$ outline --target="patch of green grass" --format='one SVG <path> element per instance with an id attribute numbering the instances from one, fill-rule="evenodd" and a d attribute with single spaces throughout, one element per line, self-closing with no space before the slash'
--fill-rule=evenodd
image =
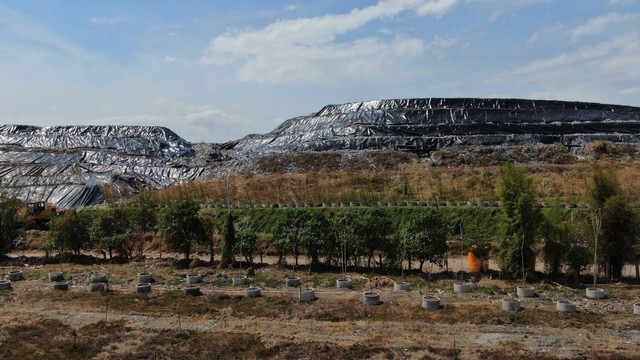
<path id="1" fill-rule="evenodd" d="M 478 286 L 474 288 L 474 292 L 480 293 L 488 295 L 507 295 L 507 291 L 495 285 L 494 285 L 486 287 Z"/>
<path id="2" fill-rule="evenodd" d="M 176 286 L 185 285 L 186 283 L 186 279 L 182 277 L 173 277 L 175 278 L 167 279 L 161 279 L 157 280 L 156 284 L 158 285 L 171 286 Z"/>
<path id="3" fill-rule="evenodd" d="M 264 273 L 260 273 L 250 279 L 250 283 L 254 286 L 264 287 L 269 288 L 276 288 L 284 286 L 284 278 L 275 278 L 270 276 L 266 276 Z"/>
<path id="4" fill-rule="evenodd" d="M 352 280 L 352 290 L 360 291 L 365 289 L 365 287 L 368 282 L 367 280 L 363 279 L 354 279 L 356 280 Z"/>

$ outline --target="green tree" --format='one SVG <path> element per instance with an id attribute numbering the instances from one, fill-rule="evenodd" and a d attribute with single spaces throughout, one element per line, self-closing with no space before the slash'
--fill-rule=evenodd
<path id="1" fill-rule="evenodd" d="M 578 213 L 572 211 L 568 212 L 562 208 L 558 207 L 554 207 L 546 213 L 542 224 L 540 233 L 544 241 L 544 253 L 546 269 L 552 274 L 559 274 L 565 265 L 576 279 L 580 274 L 588 265 L 591 262 L 593 254 L 589 246 L 592 235 L 589 223 L 585 217 Z"/>
<path id="2" fill-rule="evenodd" d="M 450 232 L 448 224 L 439 211 L 426 211 L 408 219 L 401 228 L 400 233 L 401 245 L 404 249 L 404 258 L 411 262 L 414 258 L 419 260 L 419 268 L 421 272 L 426 261 L 442 265 L 446 257 L 446 253 L 448 249 L 446 242 Z"/>
<path id="3" fill-rule="evenodd" d="M 52 246 L 60 252 L 62 252 L 67 249 L 71 250 L 76 255 L 80 255 L 82 249 L 89 244 L 91 239 L 89 234 L 90 220 L 88 217 L 80 215 L 75 209 L 72 209 L 54 218 L 50 227 L 49 236 Z"/>
<path id="4" fill-rule="evenodd" d="M 222 254 L 221 261 L 218 268 L 227 268 L 233 265 L 235 261 L 234 254 L 234 249 L 236 240 L 235 235 L 234 218 L 230 211 L 228 212 L 226 217 L 225 224 L 223 240 L 222 249 Z"/>
<path id="5" fill-rule="evenodd" d="M 500 170 L 500 178 L 499 193 L 505 215 L 503 227 L 503 236 L 499 244 L 498 255 L 501 269 L 508 276 L 524 276 L 531 271 L 531 260 L 535 257 L 531 247 L 535 242 L 539 226 L 542 220 L 542 215 L 540 210 L 533 205 L 536 198 L 534 186 L 532 180 L 526 176 L 525 170 L 512 164 L 504 164 Z"/>
<path id="6" fill-rule="evenodd" d="M 546 213 L 541 228 L 541 236 L 544 241 L 544 246 L 543 250 L 546 267 L 551 274 L 559 274 L 566 252 L 570 247 L 574 239 L 573 232 L 570 219 L 568 219 L 568 214 L 561 208 L 555 207 Z"/>
<path id="7" fill-rule="evenodd" d="M 594 164 L 591 177 L 587 181 L 587 192 L 591 205 L 596 209 L 603 208 L 606 201 L 611 197 L 621 194 L 621 189 L 615 173 L 611 170 L 604 171 L 598 164 Z"/>
<path id="8" fill-rule="evenodd" d="M 372 260 L 377 251 L 379 258 L 379 266 L 383 266 L 383 255 L 393 253 L 394 249 L 394 243 L 391 236 L 394 231 L 394 225 L 387 213 L 380 209 L 374 209 L 367 213 L 364 217 L 361 230 L 364 237 L 364 241 L 363 244 L 365 253 L 367 257 L 367 269 L 370 269 Z"/>
<path id="9" fill-rule="evenodd" d="M 225 223 L 225 218 L 220 212 L 201 211 L 199 215 L 200 219 L 203 224 L 205 232 L 205 238 L 204 240 L 209 249 L 210 260 L 209 262 L 212 266 L 214 262 L 215 246 L 216 240 L 223 231 L 223 227 Z"/>
<path id="10" fill-rule="evenodd" d="M 118 253 L 128 258 L 128 253 L 125 244 L 125 233 L 129 228 L 129 219 L 120 208 L 106 208 L 108 209 L 98 210 L 94 217 L 89 227 L 89 233 L 92 244 L 108 251 L 109 259 L 113 258 L 113 254 L 114 250 Z"/>
<path id="11" fill-rule="evenodd" d="M 635 248 L 637 241 L 637 216 L 626 200 L 622 195 L 616 195 L 607 199 L 603 205 L 602 210 L 602 240 L 600 248 L 605 260 L 605 271 L 606 275 L 609 279 L 622 277 L 622 270 L 625 263 L 634 261 Z"/>
<path id="12" fill-rule="evenodd" d="M 301 245 L 310 260 L 310 265 L 309 270 L 320 263 L 320 257 L 326 253 L 322 250 L 332 247 L 330 245 L 332 235 L 331 230 L 332 230 L 331 225 L 324 213 L 317 211 L 305 211 L 300 223 L 301 227 L 298 233 L 298 238 Z"/>
<path id="13" fill-rule="evenodd" d="M 183 200 L 175 203 L 171 206 L 162 214 L 160 226 L 160 231 L 168 245 L 175 251 L 183 252 L 185 256 L 185 260 L 189 261 L 191 249 L 194 243 L 202 242 L 205 235 L 204 227 L 198 216 L 199 206 L 196 202 L 189 200 Z"/>
<path id="14" fill-rule="evenodd" d="M 21 202 L 14 198 L 7 198 L 3 195 L 0 195 L 0 257 L 4 257 L 8 253 L 14 249 L 14 241 L 19 235 L 20 214 Z"/>
<path id="15" fill-rule="evenodd" d="M 284 216 L 275 223 L 273 230 L 273 234 L 274 244 L 279 252 L 279 263 L 283 263 L 284 256 L 290 252 L 294 257 L 295 267 L 299 266 L 299 256 L 305 251 L 310 260 L 311 266 L 318 265 L 321 255 L 332 254 L 336 246 L 331 224 L 323 212 L 301 209 L 293 209 L 286 212 Z"/>
<path id="16" fill-rule="evenodd" d="M 125 216 L 129 216 L 128 225 L 128 238 L 127 242 L 132 250 L 137 250 L 138 256 L 142 256 L 144 249 L 144 244 L 151 241 L 156 233 L 158 223 L 158 219 L 156 211 L 157 205 L 154 201 L 147 197 L 143 196 L 143 197 L 138 198 L 133 207 L 131 207 Z"/>
<path id="17" fill-rule="evenodd" d="M 598 241 L 597 251 L 600 259 L 604 260 L 606 278 L 621 278 L 624 264 L 634 260 L 635 248 L 637 246 L 638 224 L 637 214 L 630 206 L 619 185 L 616 174 L 611 170 L 604 171 L 596 164 L 593 168 L 592 175 L 587 182 L 587 191 L 591 205 L 595 209 L 592 221 L 594 229 L 594 235 Z"/>
<path id="18" fill-rule="evenodd" d="M 253 264 L 253 257 L 258 239 L 257 233 L 253 229 L 249 228 L 244 228 L 236 233 L 236 244 L 235 242 L 236 251 L 239 251 L 244 258 L 248 263 Z"/>
<path id="19" fill-rule="evenodd" d="M 276 222 L 274 226 L 273 233 L 274 244 L 278 250 L 279 254 L 278 263 L 282 264 L 284 261 L 284 256 L 289 253 L 289 248 L 294 257 L 296 268 L 299 264 L 298 260 L 301 248 L 300 239 L 300 234 L 303 230 L 304 223 L 307 218 L 307 210 L 296 209 L 286 211 L 285 215 Z"/>
<path id="20" fill-rule="evenodd" d="M 337 213 L 332 219 L 332 227 L 336 242 L 334 252 L 340 255 L 340 264 L 344 273 L 349 263 L 352 263 L 355 267 L 359 262 L 361 257 L 365 255 L 366 248 L 365 247 L 367 237 L 365 233 L 367 229 L 365 221 L 365 214 L 361 211 L 356 211 L 350 209 Z"/>

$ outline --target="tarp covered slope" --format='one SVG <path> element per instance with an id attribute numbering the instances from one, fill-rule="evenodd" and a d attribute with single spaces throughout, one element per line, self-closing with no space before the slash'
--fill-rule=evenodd
<path id="1" fill-rule="evenodd" d="M 578 146 L 594 140 L 640 143 L 640 108 L 636 107 L 577 102 L 510 99 L 447 98 L 425 98 L 417 99 L 379 100 L 326 106 L 317 113 L 288 120 L 271 132 L 263 135 L 250 135 L 240 140 L 234 148 L 239 154 L 254 155 L 298 151 L 354 150 L 373 150 L 378 149 L 411 151 L 422 155 L 452 145 L 515 145 L 539 143 L 561 143 L 568 146 Z"/>
<path id="2" fill-rule="evenodd" d="M 61 126 L 42 128 L 33 126 L 7 125 L 0 127 L 0 188 L 4 192 L 29 202 L 44 201 L 63 208 L 94 205 L 105 201 L 104 189 L 121 194 L 134 193 L 141 189 L 150 189 L 199 178 L 203 172 L 203 168 L 186 166 L 178 160 L 195 155 L 191 145 L 167 128 L 134 126 Z"/>

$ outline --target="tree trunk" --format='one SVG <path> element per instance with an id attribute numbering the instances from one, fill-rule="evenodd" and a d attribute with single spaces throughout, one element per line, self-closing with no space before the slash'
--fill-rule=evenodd
<path id="1" fill-rule="evenodd" d="M 371 266 L 372 257 L 374 256 L 370 255 L 368 256 L 367 265 L 367 270 L 370 270 Z"/>
<path id="2" fill-rule="evenodd" d="M 424 272 L 423 271 L 423 267 L 425 260 L 423 259 L 421 259 L 419 263 L 420 264 L 419 267 L 420 273 Z"/>
<path id="3" fill-rule="evenodd" d="M 212 266 L 214 263 L 214 241 L 212 238 L 209 242 L 210 258 L 210 260 L 209 262 Z"/>
<path id="4" fill-rule="evenodd" d="M 636 255 L 635 259 L 635 263 L 636 279 L 640 279 L 640 255 Z"/>

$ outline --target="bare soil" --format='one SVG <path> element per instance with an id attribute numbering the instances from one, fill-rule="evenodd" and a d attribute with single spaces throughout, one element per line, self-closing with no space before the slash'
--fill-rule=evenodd
<path id="1" fill-rule="evenodd" d="M 146 264 L 136 263 L 121 265 L 47 265 L 22 267 L 26 279 L 13 283 L 13 290 L 0 291 L 0 359 L 252 359 L 256 358 L 283 359 L 635 359 L 640 347 L 640 317 L 633 315 L 633 304 L 640 301 L 640 287 L 623 283 L 603 285 L 609 296 L 603 300 L 586 300 L 583 289 L 575 289 L 552 283 L 535 283 L 536 297 L 522 300 L 522 311 L 516 313 L 501 311 L 500 300 L 515 296 L 515 283 L 479 276 L 471 293 L 457 294 L 452 292 L 453 280 L 428 281 L 428 277 L 411 275 L 404 278 L 360 273 L 349 273 L 355 289 L 335 289 L 335 282 L 342 274 L 296 272 L 305 287 L 315 287 L 317 300 L 309 302 L 298 302 L 298 289 L 284 288 L 284 277 L 293 274 L 291 270 L 270 266 L 258 269 L 249 282 L 263 289 L 263 296 L 255 299 L 245 298 L 245 287 L 232 287 L 230 276 L 245 274 L 239 269 L 223 272 L 213 268 L 175 269 L 168 260 L 150 260 Z M 184 278 L 189 272 L 203 275 L 202 296 L 187 296 L 181 290 L 185 285 Z M 135 294 L 136 276 L 143 268 L 153 274 L 155 280 L 151 295 Z M 86 289 L 91 275 L 96 270 L 108 274 L 109 292 L 91 293 Z M 71 282 L 70 291 L 55 291 L 46 274 L 52 270 L 62 271 Z M 427 311 L 420 307 L 423 293 L 440 296 L 442 306 L 439 311 Z M 361 300 L 362 292 L 368 290 L 381 292 L 382 305 L 365 307 Z M 557 313 L 554 303 L 559 299 L 568 299 L 577 305 L 578 311 L 573 314 Z M 393 281 L 405 280 L 413 286 L 411 292 L 393 292 Z"/>

